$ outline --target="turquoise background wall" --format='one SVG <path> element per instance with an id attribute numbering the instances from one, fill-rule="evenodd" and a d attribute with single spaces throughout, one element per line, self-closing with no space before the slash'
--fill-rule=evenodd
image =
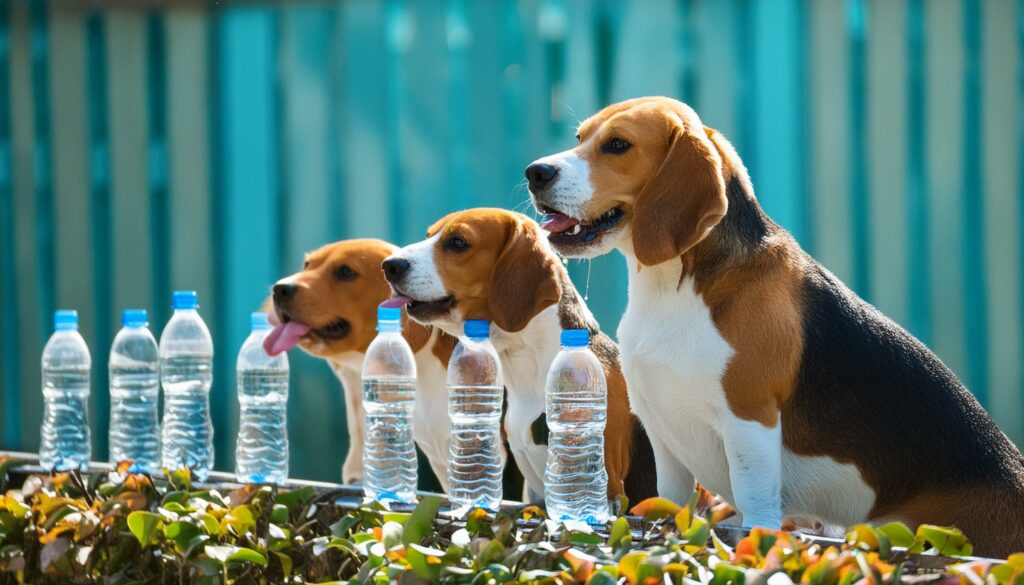
<path id="1" fill-rule="evenodd" d="M 934 348 L 969 385 L 1011 437 L 1024 444 L 1024 393 L 1021 388 L 1024 227 L 1020 170 L 1024 137 L 1024 10 L 1019 0 L 492 0 L 355 0 L 308 2 L 0 0 L 0 448 L 35 450 L 40 419 L 39 358 L 55 308 L 76 308 L 96 363 L 91 409 L 96 457 L 106 456 L 106 357 L 121 307 L 147 307 L 157 333 L 169 315 L 171 289 L 196 288 L 217 347 L 213 405 L 218 468 L 231 470 L 237 417 L 233 369 L 250 313 L 277 278 L 300 267 L 303 252 L 339 238 L 378 236 L 403 245 L 419 239 L 430 222 L 448 211 L 482 204 L 529 209 L 521 170 L 534 158 L 572 145 L 573 125 L 608 102 L 648 94 L 672 95 L 693 104 L 707 124 L 730 136 L 747 163 L 764 207 L 827 267 Z M 337 480 L 346 447 L 341 393 L 326 365 L 294 352 L 290 410 L 293 476 Z M 570 267 L 581 288 L 589 278 L 590 303 L 606 331 L 614 332 L 626 299 L 624 261 L 615 255 Z"/>

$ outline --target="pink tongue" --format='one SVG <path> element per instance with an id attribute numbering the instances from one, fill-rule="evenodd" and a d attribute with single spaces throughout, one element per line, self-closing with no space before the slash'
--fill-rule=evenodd
<path id="1" fill-rule="evenodd" d="M 403 307 L 412 300 L 405 296 L 400 295 L 396 295 L 382 302 L 379 306 L 386 308 L 399 308 Z"/>
<path id="2" fill-rule="evenodd" d="M 293 321 L 290 321 L 284 324 L 277 324 L 271 332 L 266 337 L 263 344 L 265 351 L 271 356 L 277 355 L 294 347 L 305 334 L 310 330 L 310 326 Z"/>
<path id="3" fill-rule="evenodd" d="M 580 223 L 580 222 L 566 215 L 557 214 L 549 214 L 544 216 L 540 225 L 541 228 L 552 233 L 561 233 Z"/>

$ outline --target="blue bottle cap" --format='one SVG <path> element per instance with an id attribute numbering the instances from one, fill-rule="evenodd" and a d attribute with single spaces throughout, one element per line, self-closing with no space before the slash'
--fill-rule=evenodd
<path id="1" fill-rule="evenodd" d="M 464 326 L 464 332 L 465 336 L 473 340 L 486 340 L 489 336 L 490 321 L 484 320 L 478 320 L 474 319 L 465 321 Z"/>
<path id="2" fill-rule="evenodd" d="M 584 347 L 588 346 L 590 337 L 589 331 L 584 329 L 568 329 L 562 331 L 560 336 L 561 345 L 565 347 Z"/>
<path id="3" fill-rule="evenodd" d="M 78 330 L 78 315 L 76 310 L 56 310 L 54 316 L 54 329 L 57 331 L 73 331 Z"/>
<path id="4" fill-rule="evenodd" d="M 126 309 L 122 311 L 121 321 L 123 327 L 137 328 L 141 327 L 145 327 L 148 325 L 147 312 L 143 309 Z"/>
<path id="5" fill-rule="evenodd" d="M 387 331 L 392 332 L 401 330 L 401 308 L 378 307 L 377 314 L 377 319 L 378 323 L 377 330 L 379 332 Z"/>
<path id="6" fill-rule="evenodd" d="M 267 314 L 263 312 L 253 312 L 250 316 L 251 331 L 253 331 L 270 329 L 270 325 Z"/>
<path id="7" fill-rule="evenodd" d="M 172 295 L 172 308 L 176 310 L 188 310 L 197 308 L 197 295 L 196 291 L 174 291 Z"/>

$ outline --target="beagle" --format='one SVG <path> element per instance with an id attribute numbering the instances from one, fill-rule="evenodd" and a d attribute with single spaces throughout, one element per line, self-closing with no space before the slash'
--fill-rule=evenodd
<path id="1" fill-rule="evenodd" d="M 491 341 L 500 359 L 507 396 L 505 427 L 511 451 L 525 479 L 527 501 L 543 503 L 548 430 L 545 420 L 545 389 L 548 370 L 558 351 L 560 329 L 588 329 L 592 334 L 590 346 L 605 368 L 608 387 L 608 416 L 605 437 L 605 461 L 609 478 L 609 495 L 626 494 L 635 501 L 654 495 L 656 489 L 653 453 L 642 427 L 631 413 L 616 345 L 604 334 L 569 279 L 567 271 L 547 243 L 537 223 L 523 215 L 506 210 L 481 208 L 450 214 L 432 225 L 424 241 L 405 247 L 384 262 L 385 275 L 396 295 L 394 302 L 406 304 L 410 316 L 421 323 L 433 325 L 452 335 L 459 335 L 466 319 L 485 319 L 493 322 Z"/>
<path id="2" fill-rule="evenodd" d="M 278 281 L 272 288 L 273 304 L 277 324 L 266 340 L 265 348 L 272 356 L 298 345 L 309 354 L 326 359 L 340 381 L 345 395 L 349 448 L 342 470 L 343 482 L 358 483 L 363 479 L 364 412 L 362 406 L 361 370 L 365 351 L 376 335 L 376 308 L 391 295 L 380 267 L 383 260 L 398 250 L 397 246 L 377 239 L 356 239 L 332 243 L 306 255 L 302 270 Z M 418 373 L 413 425 L 414 440 L 429 460 L 431 468 L 443 487 L 447 489 L 447 462 L 450 443 L 449 426 L 435 423 L 447 418 L 446 379 L 447 363 L 457 339 L 404 318 L 403 334 L 414 351 Z"/>
<path id="3" fill-rule="evenodd" d="M 535 207 L 547 216 L 542 224 L 554 249 L 569 257 L 594 257 L 618 248 L 627 259 L 629 302 L 618 331 L 631 403 L 650 435 L 658 465 L 660 494 L 680 501 L 690 494 L 695 479 L 737 506 L 744 526 L 779 527 L 786 518 L 845 526 L 858 522 L 896 520 L 959 526 L 974 542 L 978 554 L 1001 555 L 1024 548 L 1024 458 L 954 374 L 918 340 L 859 297 L 801 249 L 792 236 L 762 212 L 743 163 L 724 135 L 704 126 L 692 108 L 666 97 L 632 99 L 606 108 L 580 125 L 575 148 L 534 161 L 525 171 Z"/>

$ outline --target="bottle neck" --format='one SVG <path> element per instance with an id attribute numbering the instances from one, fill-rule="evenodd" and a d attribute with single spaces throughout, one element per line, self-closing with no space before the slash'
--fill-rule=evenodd
<path id="1" fill-rule="evenodd" d="M 401 322 L 378 322 L 377 330 L 379 334 L 396 333 L 401 334 Z"/>

